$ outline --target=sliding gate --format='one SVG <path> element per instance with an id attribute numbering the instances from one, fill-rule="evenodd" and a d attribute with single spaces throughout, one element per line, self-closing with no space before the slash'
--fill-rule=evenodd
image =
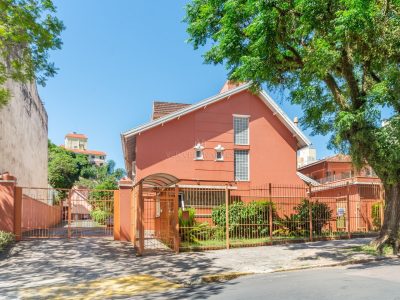
<path id="1" fill-rule="evenodd" d="M 73 189 L 69 190 L 57 189 L 33 188 L 22 188 L 22 204 L 21 223 L 22 239 L 45 238 L 68 238 L 91 237 L 113 237 L 114 210 L 114 201 L 115 195 L 119 191 L 107 190 Z"/>

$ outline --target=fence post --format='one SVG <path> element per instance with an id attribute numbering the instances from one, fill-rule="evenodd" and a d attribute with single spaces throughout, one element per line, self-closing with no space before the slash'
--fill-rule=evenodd
<path id="1" fill-rule="evenodd" d="M 312 220 L 313 222 L 312 209 L 312 199 L 311 188 L 311 184 L 308 184 L 309 199 L 308 203 L 309 217 L 309 237 L 310 241 L 313 241 L 313 225 Z"/>
<path id="2" fill-rule="evenodd" d="M 119 190 L 115 190 L 114 193 L 114 206 L 113 228 L 113 232 L 114 240 L 120 240 L 120 196 L 120 192 Z"/>
<path id="3" fill-rule="evenodd" d="M 139 185 L 138 205 L 138 218 L 139 236 L 139 240 L 138 255 L 140 256 L 143 254 L 144 250 L 144 238 L 145 240 L 144 233 L 144 207 L 143 188 L 143 184 L 141 181 Z"/>
<path id="4" fill-rule="evenodd" d="M 230 247 L 229 227 L 229 204 L 230 192 L 228 188 L 228 185 L 226 185 L 225 190 L 225 196 L 226 214 L 226 249 L 229 249 Z"/>
<path id="5" fill-rule="evenodd" d="M 270 182 L 269 184 L 269 200 L 270 204 L 269 211 L 269 232 L 271 246 L 273 243 L 273 211 L 272 194 L 272 186 Z"/>
<path id="6" fill-rule="evenodd" d="M 15 187 L 14 190 L 14 232 L 16 241 L 20 241 L 22 238 L 22 188 L 20 187 Z"/>
<path id="7" fill-rule="evenodd" d="M 68 239 L 70 239 L 72 235 L 71 232 L 72 213 L 72 208 L 71 210 L 72 202 L 72 191 L 71 189 L 68 193 L 68 202 L 67 200 L 68 206 Z"/>
<path id="8" fill-rule="evenodd" d="M 177 253 L 179 253 L 180 248 L 180 244 L 179 225 L 179 217 L 178 213 L 179 207 L 178 203 L 179 201 L 179 187 L 177 184 L 175 187 L 174 201 L 173 204 L 173 215 L 174 223 L 173 221 L 174 227 L 174 251 Z"/>
<path id="9" fill-rule="evenodd" d="M 350 224 L 351 218 L 350 201 L 350 189 L 349 182 L 347 182 L 347 216 L 346 221 L 347 221 L 346 225 L 348 234 L 348 238 L 351 239 L 351 222 Z"/>

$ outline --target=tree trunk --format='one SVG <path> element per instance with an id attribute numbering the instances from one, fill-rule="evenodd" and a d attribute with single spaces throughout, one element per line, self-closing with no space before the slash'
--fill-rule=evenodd
<path id="1" fill-rule="evenodd" d="M 388 245 L 392 246 L 394 254 L 397 255 L 399 248 L 400 237 L 399 236 L 400 214 L 400 182 L 395 184 L 385 184 L 385 201 L 384 220 L 383 225 L 381 229 L 379 237 L 373 242 L 377 247 L 380 253 L 382 253 L 384 245 Z"/>

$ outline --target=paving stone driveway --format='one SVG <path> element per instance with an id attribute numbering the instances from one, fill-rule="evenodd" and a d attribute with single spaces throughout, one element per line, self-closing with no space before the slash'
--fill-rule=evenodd
<path id="1" fill-rule="evenodd" d="M 106 239 L 83 239 L 57 239 L 24 241 L 16 244 L 6 256 L 0 256 L 0 299 L 10 299 L 23 298 L 27 291 L 55 286 L 68 286 L 73 287 L 86 282 L 92 282 L 100 280 L 111 280 L 128 276 L 150 275 L 163 280 L 174 283 L 196 282 L 203 275 L 239 272 L 265 273 L 284 268 L 311 266 L 318 266 L 358 258 L 367 258 L 368 256 L 352 252 L 348 248 L 368 243 L 371 239 L 363 239 L 294 244 L 253 248 L 248 248 L 192 253 L 182 253 L 178 255 L 164 252 L 137 258 L 134 250 L 129 243 L 121 243 Z"/>

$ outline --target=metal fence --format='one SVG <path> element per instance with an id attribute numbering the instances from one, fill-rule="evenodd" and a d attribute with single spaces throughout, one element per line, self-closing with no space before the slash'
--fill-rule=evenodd
<path id="1" fill-rule="evenodd" d="M 383 221 L 383 195 L 380 186 L 375 184 L 344 184 L 331 188 L 327 187 L 313 188 L 303 185 L 295 186 L 267 184 L 263 186 L 240 190 L 232 186 L 179 188 L 179 223 L 180 251 L 200 250 L 263 245 L 292 241 L 310 241 L 322 239 L 349 238 L 353 236 L 369 235 L 379 230 Z"/>
<path id="2" fill-rule="evenodd" d="M 22 193 L 21 230 L 23 239 L 34 238 L 56 238 L 87 237 L 96 237 L 113 236 L 114 195 L 118 191 L 102 190 L 74 189 L 29 188 L 20 188 Z"/>

